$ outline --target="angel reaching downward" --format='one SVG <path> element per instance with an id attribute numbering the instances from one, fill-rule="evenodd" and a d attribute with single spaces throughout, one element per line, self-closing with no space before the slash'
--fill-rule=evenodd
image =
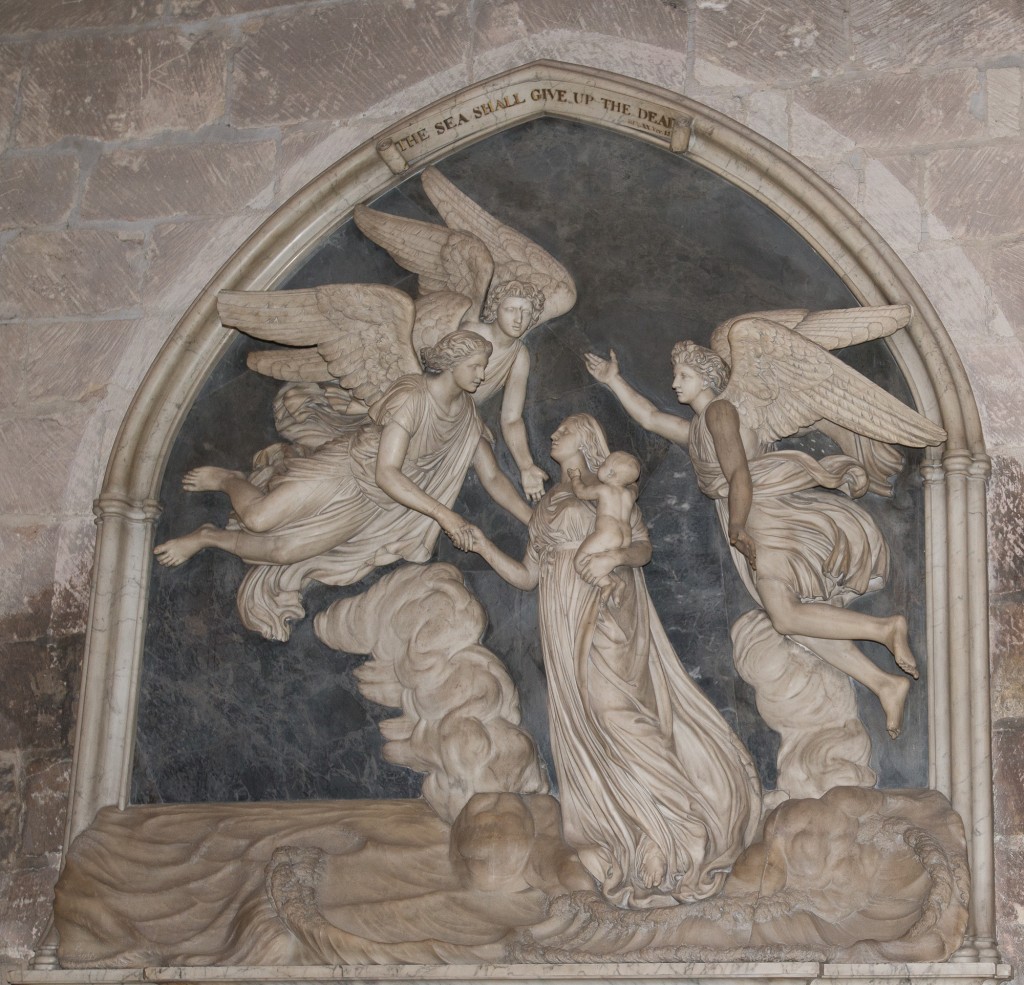
<path id="1" fill-rule="evenodd" d="M 642 426 L 688 448 L 702 493 L 713 499 L 741 578 L 778 633 L 792 638 L 872 691 L 882 704 L 890 737 L 899 736 L 910 680 L 880 670 L 852 641 L 870 639 L 887 647 L 906 676 L 919 677 L 903 615 L 879 617 L 843 608 L 850 600 L 882 586 L 888 573 L 888 552 L 883 536 L 866 511 L 832 489 L 856 498 L 880 484 L 861 460 L 842 454 L 817 460 L 799 451 L 772 451 L 772 442 L 812 425 L 838 437 L 845 430 L 844 447 L 859 435 L 872 441 L 918 447 L 943 442 L 946 433 L 825 351 L 890 335 L 910 322 L 909 305 L 812 313 L 794 310 L 747 314 L 727 321 L 714 330 L 710 349 L 684 341 L 673 347 L 673 385 L 678 401 L 696 412 L 691 421 L 661 411 L 622 380 L 614 353 L 606 360 L 592 354 L 586 357 L 589 373 L 612 389 L 629 415 Z"/>
<path id="2" fill-rule="evenodd" d="M 427 562 L 442 527 L 460 548 L 469 547 L 469 525 L 451 509 L 471 465 L 492 499 L 526 524 L 532 512 L 496 464 L 488 432 L 470 396 L 483 381 L 491 346 L 473 332 L 455 331 L 421 352 L 425 375 L 419 369 L 409 341 L 414 313 L 411 299 L 396 289 L 370 285 L 350 285 L 348 315 L 371 332 L 388 323 L 395 332 L 389 360 L 368 361 L 359 383 L 345 375 L 369 406 L 368 414 L 327 440 L 305 447 L 293 446 L 262 482 L 233 470 L 203 466 L 186 474 L 186 490 L 223 492 L 230 498 L 234 519 L 226 529 L 208 524 L 155 548 L 158 560 L 165 565 L 180 565 L 200 550 L 211 546 L 233 553 L 252 565 L 238 592 L 238 609 L 245 625 L 272 639 L 287 640 L 291 622 L 302 616 L 301 589 L 311 580 L 337 585 L 353 584 L 374 568 L 400 560 Z M 315 318 L 299 328 L 267 330 L 297 346 L 317 342 L 328 367 L 338 333 Z"/>
<path id="3" fill-rule="evenodd" d="M 432 167 L 422 173 L 423 188 L 446 223 L 442 225 L 414 220 L 358 206 L 354 214 L 356 224 L 368 237 L 386 250 L 398 264 L 418 275 L 419 294 L 413 340 L 417 349 L 456 327 L 475 331 L 489 341 L 493 348 L 486 378 L 474 397 L 479 403 L 503 388 L 501 423 L 503 437 L 520 471 L 522 490 L 532 503 L 540 499 L 548 476 L 533 462 L 522 417 L 531 362 L 523 340 L 529 330 L 571 309 L 577 297 L 570 273 L 540 246 L 487 213 Z"/>

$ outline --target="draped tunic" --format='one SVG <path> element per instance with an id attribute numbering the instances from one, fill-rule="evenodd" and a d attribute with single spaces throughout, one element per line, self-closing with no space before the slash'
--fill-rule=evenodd
<path id="1" fill-rule="evenodd" d="M 864 509 L 845 496 L 828 491 L 836 488 L 856 497 L 867 491 L 868 480 L 863 465 L 847 455 L 834 455 L 818 460 L 800 451 L 762 451 L 748 461 L 754 497 L 745 526 L 758 548 L 780 552 L 786 559 L 786 583 L 802 601 L 822 601 L 842 606 L 854 598 L 882 587 L 887 576 L 889 560 L 887 544 L 874 521 Z M 720 465 L 704 412 L 691 422 L 689 450 L 701 492 L 713 499 L 722 528 L 728 538 L 729 517 L 728 502 L 729 486 Z M 732 547 L 733 560 L 752 597 L 761 604 L 750 565 L 740 552 Z"/>
<path id="2" fill-rule="evenodd" d="M 733 861 L 754 835 L 760 814 L 760 784 L 748 751 L 683 668 L 655 612 L 640 568 L 618 568 L 626 583 L 621 604 L 600 605 L 600 590 L 584 581 L 573 567 L 575 552 L 594 526 L 595 510 L 558 485 L 539 502 L 530 525 L 530 549 L 538 563 L 540 632 L 548 681 L 551 740 L 566 840 L 573 846 L 607 898 L 618 905 L 643 909 L 706 898 L 719 890 Z M 649 886 L 643 865 L 660 854 L 666 862 L 662 876 Z M 633 541 L 647 541 L 647 534 L 636 508 L 632 516 Z"/>
<path id="3" fill-rule="evenodd" d="M 334 585 L 351 585 L 376 568 L 402 559 L 420 563 L 429 560 L 441 528 L 433 519 L 392 499 L 377 486 L 375 473 L 381 435 L 385 426 L 395 423 L 409 434 L 409 447 L 400 471 L 433 499 L 450 508 L 461 490 L 481 437 L 493 440 L 469 393 L 461 393 L 450 411 L 443 409 L 431 395 L 424 376 L 410 375 L 399 378 L 366 417 L 307 457 L 290 459 L 269 486 L 273 490 L 287 489 L 301 506 L 294 517 L 263 533 L 245 532 L 258 539 L 261 547 L 280 543 L 284 563 L 266 564 L 262 549 L 239 588 L 237 603 L 243 623 L 273 639 L 288 639 L 289 623 L 302 616 L 300 589 L 311 580 Z M 320 545 L 326 541 L 334 546 L 303 558 L 302 545 Z"/>
<path id="4" fill-rule="evenodd" d="M 509 347 L 500 350 L 495 347 L 488 361 L 485 373 L 485 379 L 473 396 L 475 403 L 480 404 L 495 394 L 503 390 L 507 383 L 516 359 L 524 346 L 522 339 L 515 339 Z"/>

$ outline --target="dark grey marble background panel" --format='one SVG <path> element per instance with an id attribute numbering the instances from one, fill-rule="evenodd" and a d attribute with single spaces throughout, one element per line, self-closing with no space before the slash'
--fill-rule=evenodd
<path id="1" fill-rule="evenodd" d="M 620 136 L 566 122 L 541 120 L 491 138 L 444 161 L 440 169 L 485 209 L 529 235 L 563 261 L 576 279 L 580 299 L 573 311 L 528 337 L 533 360 L 526 417 L 534 458 L 554 475 L 547 438 L 566 414 L 588 410 L 606 425 L 611 447 L 631 450 L 644 464 L 640 502 L 656 549 L 646 574 L 655 605 L 686 669 L 751 747 L 766 785 L 773 785 L 778 739 L 759 719 L 751 692 L 733 670 L 728 626 L 753 604 L 733 569 L 710 502 L 699 493 L 686 452 L 637 428 L 583 368 L 582 353 L 616 348 L 625 377 L 665 410 L 679 410 L 670 389 L 669 352 L 674 341 L 689 337 L 705 343 L 717 321 L 745 311 L 781 307 L 838 308 L 856 303 L 841 281 L 804 241 L 769 209 L 692 162 Z M 350 672 L 363 658 L 330 651 L 313 636 L 308 616 L 285 645 L 265 641 L 242 628 L 233 603 L 245 565 L 220 551 L 204 551 L 181 569 L 154 571 L 144 657 L 132 797 L 137 802 L 416 796 L 420 777 L 381 760 L 378 722 L 394 713 L 361 698 Z M 209 521 L 223 524 L 229 511 L 222 495 L 182 493 L 181 474 L 202 463 L 244 469 L 256 451 L 275 440 L 271 403 L 277 384 L 244 369 L 251 341 L 241 336 L 207 383 L 181 430 L 164 479 L 158 542 Z M 457 564 L 491 616 L 485 642 L 505 663 L 520 690 L 525 724 L 549 758 L 545 685 L 533 596 L 508 587 L 475 556 L 458 553 L 442 535 L 438 558 Z M 857 603 L 869 612 L 908 611 L 919 658 L 924 654 L 922 492 L 914 455 L 890 500 L 864 499 L 893 548 L 893 571 L 888 588 Z M 285 287 L 344 282 L 383 282 L 413 291 L 415 281 L 349 223 L 328 239 Z M 915 786 L 927 783 L 926 682 L 912 688 L 903 737 L 889 741 L 877 702 L 858 686 L 862 716 L 869 725 L 882 786 Z M 511 555 L 522 554 L 525 530 L 491 504 L 471 473 L 456 508 L 476 521 Z M 842 357 L 905 401 L 910 394 L 884 344 L 873 344 L 845 352 Z M 375 204 L 384 211 L 438 221 L 415 175 Z M 310 614 L 376 580 L 382 572 L 346 590 L 314 585 L 305 599 Z M 864 647 L 882 666 L 892 667 L 887 651 L 874 645 Z M 481 408 L 498 434 L 498 399 Z M 505 470 L 517 474 L 501 439 L 498 456 Z M 834 450 L 819 437 L 809 445 L 816 454 Z"/>

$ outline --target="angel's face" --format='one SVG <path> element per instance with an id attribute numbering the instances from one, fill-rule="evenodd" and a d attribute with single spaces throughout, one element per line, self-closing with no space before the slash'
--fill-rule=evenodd
<path id="1" fill-rule="evenodd" d="M 691 404 L 706 388 L 705 380 L 701 373 L 694 367 L 685 363 L 674 363 L 673 367 L 674 373 L 672 386 L 677 395 L 678 401 L 682 404 Z"/>
<path id="2" fill-rule="evenodd" d="M 496 322 L 501 331 L 510 338 L 520 338 L 530 326 L 533 318 L 533 304 L 529 299 L 520 297 L 511 296 L 502 300 L 497 307 Z"/>
<path id="3" fill-rule="evenodd" d="M 452 372 L 455 383 L 462 390 L 469 393 L 474 393 L 484 381 L 488 357 L 486 352 L 480 351 L 471 354 L 454 366 Z"/>

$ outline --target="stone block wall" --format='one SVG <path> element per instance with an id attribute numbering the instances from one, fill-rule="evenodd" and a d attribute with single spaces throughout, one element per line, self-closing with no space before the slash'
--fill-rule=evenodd
<path id="1" fill-rule="evenodd" d="M 1024 966 L 1024 563 L 1024 276 L 1024 99 L 1024 9 L 1018 0 L 851 0 L 843 5 L 787 0 L 6 0 L 0 7 L 0 345 L 0 648 L 0 964 L 23 962 L 41 932 L 58 866 L 94 538 L 91 511 L 114 435 L 138 383 L 178 319 L 212 273 L 277 206 L 330 163 L 407 112 L 463 85 L 540 57 L 574 62 L 666 86 L 719 109 L 794 153 L 846 196 L 901 255 L 937 308 L 972 379 L 995 467 L 991 484 L 993 699 L 1001 943 L 1007 959 Z"/>

